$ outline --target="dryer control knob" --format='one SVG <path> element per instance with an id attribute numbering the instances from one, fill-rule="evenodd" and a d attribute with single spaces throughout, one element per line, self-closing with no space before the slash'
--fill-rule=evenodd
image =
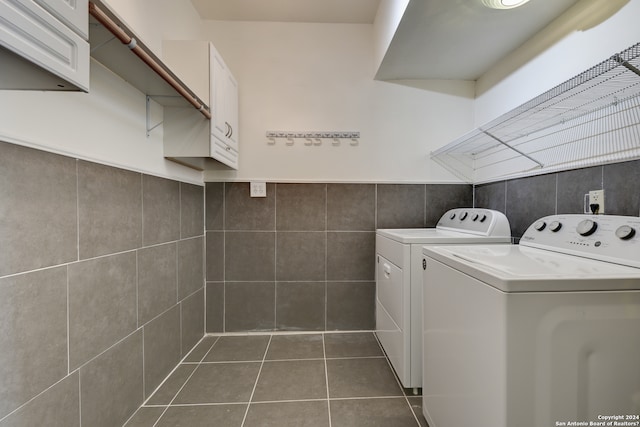
<path id="1" fill-rule="evenodd" d="M 487 218 L 487 215 L 486 214 L 482 214 L 480 218 L 480 222 L 484 222 Z"/>
<path id="2" fill-rule="evenodd" d="M 468 212 L 463 212 L 460 216 L 460 220 L 462 221 L 466 219 L 468 216 Z"/>
<path id="3" fill-rule="evenodd" d="M 617 237 L 623 240 L 627 240 L 632 238 L 635 234 L 635 229 L 627 225 L 623 225 L 623 226 L 618 227 L 615 233 Z"/>
<path id="4" fill-rule="evenodd" d="M 452 213 L 449 218 L 451 219 L 449 220 L 453 220 L 456 216 L 456 214 L 454 213 Z"/>
<path id="5" fill-rule="evenodd" d="M 592 234 L 596 231 L 598 224 L 594 221 L 589 219 L 585 219 L 578 224 L 576 230 L 580 235 L 584 236 L 588 236 Z"/>
<path id="6" fill-rule="evenodd" d="M 476 214 L 473 215 L 472 220 L 473 222 L 474 220 L 474 222 L 478 220 L 479 216 L 480 215 L 476 213 Z"/>
<path id="7" fill-rule="evenodd" d="M 549 227 L 552 232 L 558 232 L 562 227 L 562 223 L 561 223 L 558 221 L 553 221 L 549 226 Z"/>
<path id="8" fill-rule="evenodd" d="M 534 227 L 537 231 L 541 231 L 545 229 L 546 225 L 547 224 L 543 221 L 539 221 L 534 224 Z"/>

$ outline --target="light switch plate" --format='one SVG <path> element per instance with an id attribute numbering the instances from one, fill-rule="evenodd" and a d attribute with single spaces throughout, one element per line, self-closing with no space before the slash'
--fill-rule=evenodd
<path id="1" fill-rule="evenodd" d="M 266 182 L 251 182 L 250 185 L 250 197 L 266 197 Z"/>

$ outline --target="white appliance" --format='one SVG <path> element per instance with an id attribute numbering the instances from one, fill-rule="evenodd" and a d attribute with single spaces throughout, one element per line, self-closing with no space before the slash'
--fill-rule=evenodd
<path id="1" fill-rule="evenodd" d="M 376 333 L 403 386 L 407 388 L 419 388 L 422 384 L 422 259 L 422 246 L 433 244 L 448 244 L 501 243 L 510 242 L 510 227 L 507 219 L 501 212 L 485 209 L 461 208 L 447 211 L 440 219 L 435 228 L 421 229 L 378 229 L 376 236 Z"/>
<path id="2" fill-rule="evenodd" d="M 619 416 L 617 422 L 640 424 L 640 238 L 640 217 L 559 215 L 541 218 L 528 228 L 518 245 L 424 246 L 424 319 L 423 412 L 430 427 L 542 427 L 564 425 L 614 425 L 612 416 Z"/>

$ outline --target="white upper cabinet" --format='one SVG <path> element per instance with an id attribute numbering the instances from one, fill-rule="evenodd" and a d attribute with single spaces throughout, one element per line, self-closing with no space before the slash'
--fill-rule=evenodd
<path id="1" fill-rule="evenodd" d="M 236 81 L 223 59 L 212 44 L 210 44 L 211 94 L 211 107 L 213 126 L 213 135 L 237 151 L 238 147 L 238 86 Z"/>
<path id="2" fill-rule="evenodd" d="M 212 163 L 206 159 L 212 159 L 236 170 L 238 166 L 238 84 L 220 55 L 209 41 L 163 41 L 163 59 L 180 80 L 193 90 L 195 95 L 209 105 L 212 117 L 210 121 L 203 119 L 192 109 L 165 107 L 164 122 L 164 156 L 197 169 L 208 169 Z"/>
<path id="3" fill-rule="evenodd" d="M 89 88 L 89 59 L 90 51 L 87 39 L 88 29 L 88 0 L 0 0 L 0 61 L 2 65 L 0 76 L 0 89 L 49 90 L 81 90 L 87 92 Z"/>
<path id="4" fill-rule="evenodd" d="M 88 0 L 33 0 L 60 20 L 86 40 L 88 39 Z"/>

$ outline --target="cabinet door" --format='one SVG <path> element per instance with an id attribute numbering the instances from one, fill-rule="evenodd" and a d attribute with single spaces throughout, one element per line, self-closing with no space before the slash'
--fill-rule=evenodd
<path id="1" fill-rule="evenodd" d="M 88 91 L 89 87 L 89 43 L 31 0 L 0 0 L 0 45 L 30 62 L 70 82 L 83 90 Z M 19 79 L 20 76 L 13 76 Z"/>
<path id="2" fill-rule="evenodd" d="M 88 0 L 33 0 L 38 4 L 48 11 L 57 18 L 80 35 L 83 39 L 88 40 Z"/>
<path id="3" fill-rule="evenodd" d="M 221 139 L 214 135 L 211 135 L 211 157 L 230 167 L 234 169 L 238 169 L 238 152 L 226 143 L 226 141 Z"/>
<path id="4" fill-rule="evenodd" d="M 210 45 L 210 99 L 210 105 L 212 117 L 212 134 L 223 141 L 227 139 L 229 130 L 225 114 L 225 93 L 226 77 L 227 73 L 226 69 L 226 65 L 221 57 L 212 45 Z"/>
<path id="5" fill-rule="evenodd" d="M 239 129 L 238 122 L 238 86 L 237 82 L 231 73 L 227 69 L 225 95 L 225 117 L 230 129 L 227 143 L 238 152 Z"/>

